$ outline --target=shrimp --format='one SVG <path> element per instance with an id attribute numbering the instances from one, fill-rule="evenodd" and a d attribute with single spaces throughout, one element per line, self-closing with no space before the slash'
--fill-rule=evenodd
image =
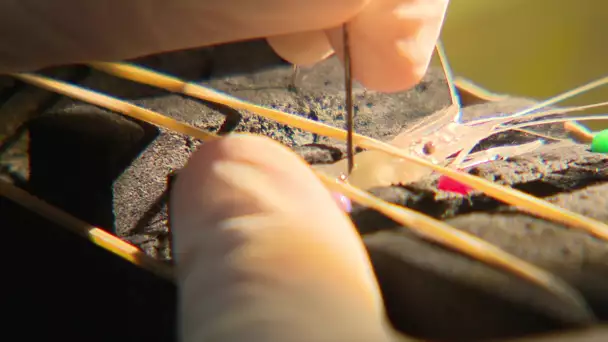
<path id="1" fill-rule="evenodd" d="M 452 105 L 405 133 L 397 137 L 394 144 L 382 142 L 360 134 L 353 134 L 353 143 L 370 151 L 358 158 L 357 162 L 372 174 L 388 173 L 384 176 L 373 177 L 387 183 L 400 180 L 399 170 L 416 170 L 418 179 L 434 171 L 447 176 L 454 180 L 534 215 L 586 231 L 603 239 L 608 239 L 608 225 L 567 210 L 519 191 L 499 185 L 459 170 L 463 167 L 486 157 L 469 153 L 479 140 L 501 130 L 512 129 L 505 124 L 514 121 L 527 114 L 527 119 L 540 113 L 530 114 L 574 93 L 608 82 L 608 77 L 504 118 L 481 119 L 470 123 L 460 123 L 460 105 Z M 433 241 L 487 263 L 507 270 L 552 293 L 557 300 L 589 312 L 585 302 L 579 293 L 566 282 L 544 270 L 512 255 L 477 237 L 456 229 L 445 223 L 410 209 L 386 202 L 372 195 L 353 183 L 354 175 L 346 182 L 327 170 L 315 169 L 316 174 L 330 191 L 341 194 L 360 204 L 374 209 L 429 240 Z M 319 122 L 250 103 L 195 83 L 191 83 L 135 65 L 123 63 L 96 62 L 88 64 L 93 68 L 112 75 L 201 99 L 248 111 L 272 120 L 321 135 L 344 141 L 348 138 L 346 131 Z M 186 135 L 203 140 L 217 139 L 217 136 L 193 126 L 98 92 L 32 73 L 18 73 L 11 76 L 28 83 L 79 100 L 83 101 Z M 0 193 L 24 205 L 29 204 L 27 196 L 17 196 L 18 192 L 7 185 L 0 187 Z M 97 239 L 91 238 L 93 242 L 114 252 L 127 243 L 108 240 L 102 245 Z M 129 255 L 117 253 L 124 258 L 147 269 L 152 269 L 151 265 Z M 50 215 L 65 226 L 74 229 L 82 229 L 70 221 L 57 216 Z M 448 139 L 460 140 L 458 148 L 446 148 Z M 453 99 L 455 99 L 454 83 L 450 81 Z M 493 150 L 490 155 L 509 152 Z"/>
<path id="2" fill-rule="evenodd" d="M 479 119 L 462 123 L 462 113 L 461 102 L 456 93 L 443 48 L 439 44 L 437 50 L 443 63 L 446 76 L 450 84 L 453 104 L 421 120 L 392 139 L 388 143 L 415 156 L 428 160 L 432 163 L 462 169 L 500 158 L 507 158 L 534 151 L 545 143 L 541 140 L 514 146 L 497 147 L 472 154 L 470 153 L 480 141 L 502 132 L 519 129 L 526 125 L 508 126 L 510 124 L 522 121 L 522 117 L 528 121 L 535 118 L 560 114 L 582 109 L 578 108 L 544 111 L 528 114 L 555 102 L 555 98 L 519 112 L 505 116 L 500 116 L 489 119 Z M 432 170 L 421 165 L 414 165 L 409 161 L 375 150 L 360 152 L 354 158 L 355 167 L 348 176 L 349 183 L 362 189 L 369 189 L 376 187 L 405 184 L 415 182 L 431 174 Z M 499 101 L 504 97 L 475 88 L 469 81 L 460 80 L 458 90 L 464 90 L 468 103 L 481 103 L 489 101 Z M 333 164 L 318 165 L 314 168 L 335 178 L 347 173 L 347 160 L 343 159 Z M 588 83 L 556 98 L 564 99 L 577 94 L 590 87 Z M 594 106 L 602 106 L 608 103 L 601 103 Z M 538 134 L 527 130 L 526 133 Z M 590 108 L 586 105 L 583 109 Z"/>

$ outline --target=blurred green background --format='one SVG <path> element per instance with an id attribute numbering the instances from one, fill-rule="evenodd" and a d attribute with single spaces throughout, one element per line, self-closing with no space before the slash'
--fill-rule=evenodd
<path id="1" fill-rule="evenodd" d="M 455 75 L 464 77 L 493 92 L 544 99 L 598 78 L 608 75 L 608 1 L 604 0 L 451 0 L 442 36 L 443 42 Z M 581 105 L 608 101 L 608 85 L 562 103 L 566 105 Z M 608 128 L 608 121 L 594 121 L 585 123 L 594 130 Z M 608 113 L 608 107 L 591 110 L 587 113 Z"/>

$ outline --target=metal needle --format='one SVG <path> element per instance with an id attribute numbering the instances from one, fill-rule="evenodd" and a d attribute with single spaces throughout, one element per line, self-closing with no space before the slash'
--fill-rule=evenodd
<path id="1" fill-rule="evenodd" d="M 354 147 L 353 142 L 354 122 L 353 99 L 352 69 L 350 51 L 349 35 L 348 34 L 347 24 L 343 24 L 343 38 L 345 79 L 346 119 L 347 141 L 347 150 L 348 174 L 350 175 L 354 167 Z"/>

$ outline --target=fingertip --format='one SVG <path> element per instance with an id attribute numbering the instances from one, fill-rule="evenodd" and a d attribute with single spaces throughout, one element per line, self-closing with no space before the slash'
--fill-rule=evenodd
<path id="1" fill-rule="evenodd" d="M 332 323 L 319 331 L 323 340 L 351 340 L 361 338 L 378 341 L 385 338 L 382 300 L 362 242 L 346 216 L 338 207 L 331 195 L 301 158 L 282 145 L 268 138 L 249 135 L 234 135 L 206 143 L 191 157 L 187 165 L 178 175 L 171 193 L 171 220 L 180 296 L 181 329 L 184 341 L 205 340 L 240 341 L 284 340 L 310 332 L 310 328 Z M 354 323 L 357 328 L 344 330 L 338 327 Z"/>
<path id="2" fill-rule="evenodd" d="M 207 243 L 200 236 L 218 241 L 231 238 L 229 234 L 221 228 L 225 223 L 253 217 L 266 217 L 275 221 L 269 223 L 272 227 L 261 228 L 246 232 L 247 239 L 258 244 L 270 234 L 278 237 L 288 235 L 293 239 L 293 246 L 298 245 L 298 241 L 309 241 L 320 252 L 330 247 L 336 254 L 334 262 L 338 264 L 347 260 L 360 260 L 361 266 L 352 265 L 339 267 L 345 272 L 353 267 L 370 268 L 362 243 L 354 227 L 328 190 L 315 175 L 306 162 L 282 144 L 265 137 L 252 135 L 233 135 L 203 144 L 179 174 L 172 188 L 170 205 L 171 225 L 174 236 L 176 254 L 197 254 L 201 243 Z M 288 248 L 289 244 L 268 246 L 279 254 L 281 249 Z M 303 257 L 293 250 L 293 258 Z M 244 232 L 241 228 L 229 230 Z M 226 250 L 217 253 L 230 253 Z M 323 266 L 317 271 L 322 272 Z"/>
<path id="3" fill-rule="evenodd" d="M 285 146 L 269 138 L 256 135 L 240 135 L 236 134 L 204 143 L 192 156 L 185 167 L 180 171 L 172 187 L 171 198 L 171 212 L 178 243 L 182 240 L 188 241 L 189 230 L 201 228 L 201 216 L 209 217 L 206 221 L 212 225 L 221 220 L 259 213 L 271 213 L 280 211 L 292 216 L 298 216 L 311 222 L 310 227 L 305 233 L 315 233 L 318 229 L 322 235 L 346 234 L 354 235 L 355 231 L 346 216 L 335 202 L 332 195 L 311 170 L 305 161 Z M 324 224 L 340 227 L 327 232 L 323 229 Z M 312 213 L 316 216 L 306 217 L 306 213 Z"/>
<path id="4" fill-rule="evenodd" d="M 264 210 L 268 208 L 259 208 L 261 202 L 244 202 L 246 198 L 271 200 L 272 184 L 261 184 L 269 180 L 260 178 L 260 171 L 277 181 L 295 184 L 284 178 L 291 175 L 302 178 L 302 166 L 298 165 L 300 161 L 292 156 L 287 148 L 282 145 L 262 136 L 234 134 L 230 136 L 205 142 L 193 154 L 186 165 L 179 173 L 171 189 L 171 211 L 178 242 L 182 236 L 188 236 L 188 230 L 205 228 L 199 224 L 200 217 L 212 215 L 213 222 L 232 216 L 244 216 L 256 210 Z M 237 192 L 251 191 L 247 197 L 233 198 Z M 241 200 L 240 206 L 227 205 L 226 202 Z M 238 165 L 249 166 L 249 170 L 245 169 L 237 172 Z M 291 169 L 290 173 L 284 172 L 281 167 Z M 242 188 L 248 184 L 253 186 L 247 189 Z M 223 172 L 227 167 L 231 172 Z M 269 190 L 264 194 L 264 186 Z M 287 187 L 286 192 L 292 191 Z"/>
<path id="5" fill-rule="evenodd" d="M 333 54 L 333 49 L 327 37 L 324 32 L 320 31 L 312 31 L 283 35 L 267 37 L 267 41 L 274 51 L 282 58 L 293 64 L 301 66 L 310 66 L 325 59 Z"/>
<path id="6" fill-rule="evenodd" d="M 406 90 L 412 87 L 420 81 L 428 69 L 448 5 L 448 0 L 389 0 L 372 2 L 348 23 L 350 42 L 351 61 L 353 70 L 353 76 L 367 88 L 384 92 L 394 92 Z M 328 37 L 337 54 L 343 58 L 342 28 L 335 28 L 327 31 Z"/>

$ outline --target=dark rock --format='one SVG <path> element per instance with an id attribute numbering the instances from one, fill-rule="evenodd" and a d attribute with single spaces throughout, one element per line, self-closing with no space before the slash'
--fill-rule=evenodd
<path id="1" fill-rule="evenodd" d="M 60 336 L 65 341 L 138 341 L 159 342 L 176 341 L 176 308 L 177 292 L 174 284 L 140 268 L 95 245 L 83 238 L 5 199 L 0 196 L 0 226 L 3 232 L 3 253 L 5 257 L 4 270 L 6 275 L 2 280 L 3 295 L 0 301 L 3 310 L 7 315 L 3 320 L 3 333 L 7 336 L 20 336 L 27 341 Z"/>
<path id="2" fill-rule="evenodd" d="M 30 120 L 30 153 L 31 177 L 24 176 L 27 187 L 37 195 L 78 217 L 112 231 L 159 259 L 171 259 L 166 205 L 169 175 L 181 168 L 200 141 L 129 119 L 88 104 L 63 98 Z M 352 216 L 366 243 L 385 297 L 388 313 L 396 328 L 414 336 L 437 340 L 469 341 L 490 338 L 515 337 L 594 323 L 588 312 L 559 301 L 541 289 L 510 274 L 424 240 L 371 210 L 356 206 Z M 469 198 L 436 192 L 437 174 L 405 187 L 385 187 L 371 190 L 379 197 L 423 212 L 482 238 L 561 277 L 579 291 L 599 319 L 608 320 L 607 269 L 607 244 L 585 233 L 523 214 L 477 192 Z M 303 70 L 295 91 L 288 89 L 292 71 L 261 42 L 248 42 L 236 45 L 151 57 L 137 62 L 189 80 L 198 81 L 252 102 L 308 117 L 339 127 L 344 125 L 342 72 L 334 58 L 311 69 Z M 470 172 L 522 190 L 602 221 L 608 221 L 608 204 L 602 195 L 607 189 L 607 157 L 587 151 L 585 146 L 569 143 L 550 144 L 532 153 L 475 167 Z M 243 131 L 264 134 L 291 147 L 310 163 L 326 163 L 344 157 L 343 144 L 265 119 L 91 71 L 79 83 L 83 86 L 128 99 L 134 103 L 213 132 Z M 374 93 L 356 85 L 357 132 L 385 140 L 391 138 L 412 122 L 448 105 L 449 95 L 441 71 L 432 69 L 421 86 L 407 92 L 389 95 Z M 525 99 L 508 99 L 502 102 L 469 106 L 464 114 L 467 119 L 512 112 L 534 103 Z M 525 141 L 526 136 L 519 133 L 508 133 L 486 140 L 484 146 Z M 95 267 L 115 267 L 66 243 L 57 242 L 57 247 L 82 253 L 83 263 L 99 260 Z M 157 290 L 162 303 L 174 301 L 171 290 Z M 145 286 L 138 282 L 124 282 L 124 292 L 129 293 Z M 31 226 L 25 220 L 10 220 L 10 226 Z M 166 319 L 160 311 L 166 307 L 144 308 Z M 558 135 L 562 133 L 555 125 L 542 129 Z M 3 217 L 14 207 L 0 203 Z M 128 278 L 132 271 L 124 270 L 122 276 Z M 15 235 L 13 239 L 26 240 L 23 235 Z M 61 272 L 67 283 L 69 272 Z"/>

